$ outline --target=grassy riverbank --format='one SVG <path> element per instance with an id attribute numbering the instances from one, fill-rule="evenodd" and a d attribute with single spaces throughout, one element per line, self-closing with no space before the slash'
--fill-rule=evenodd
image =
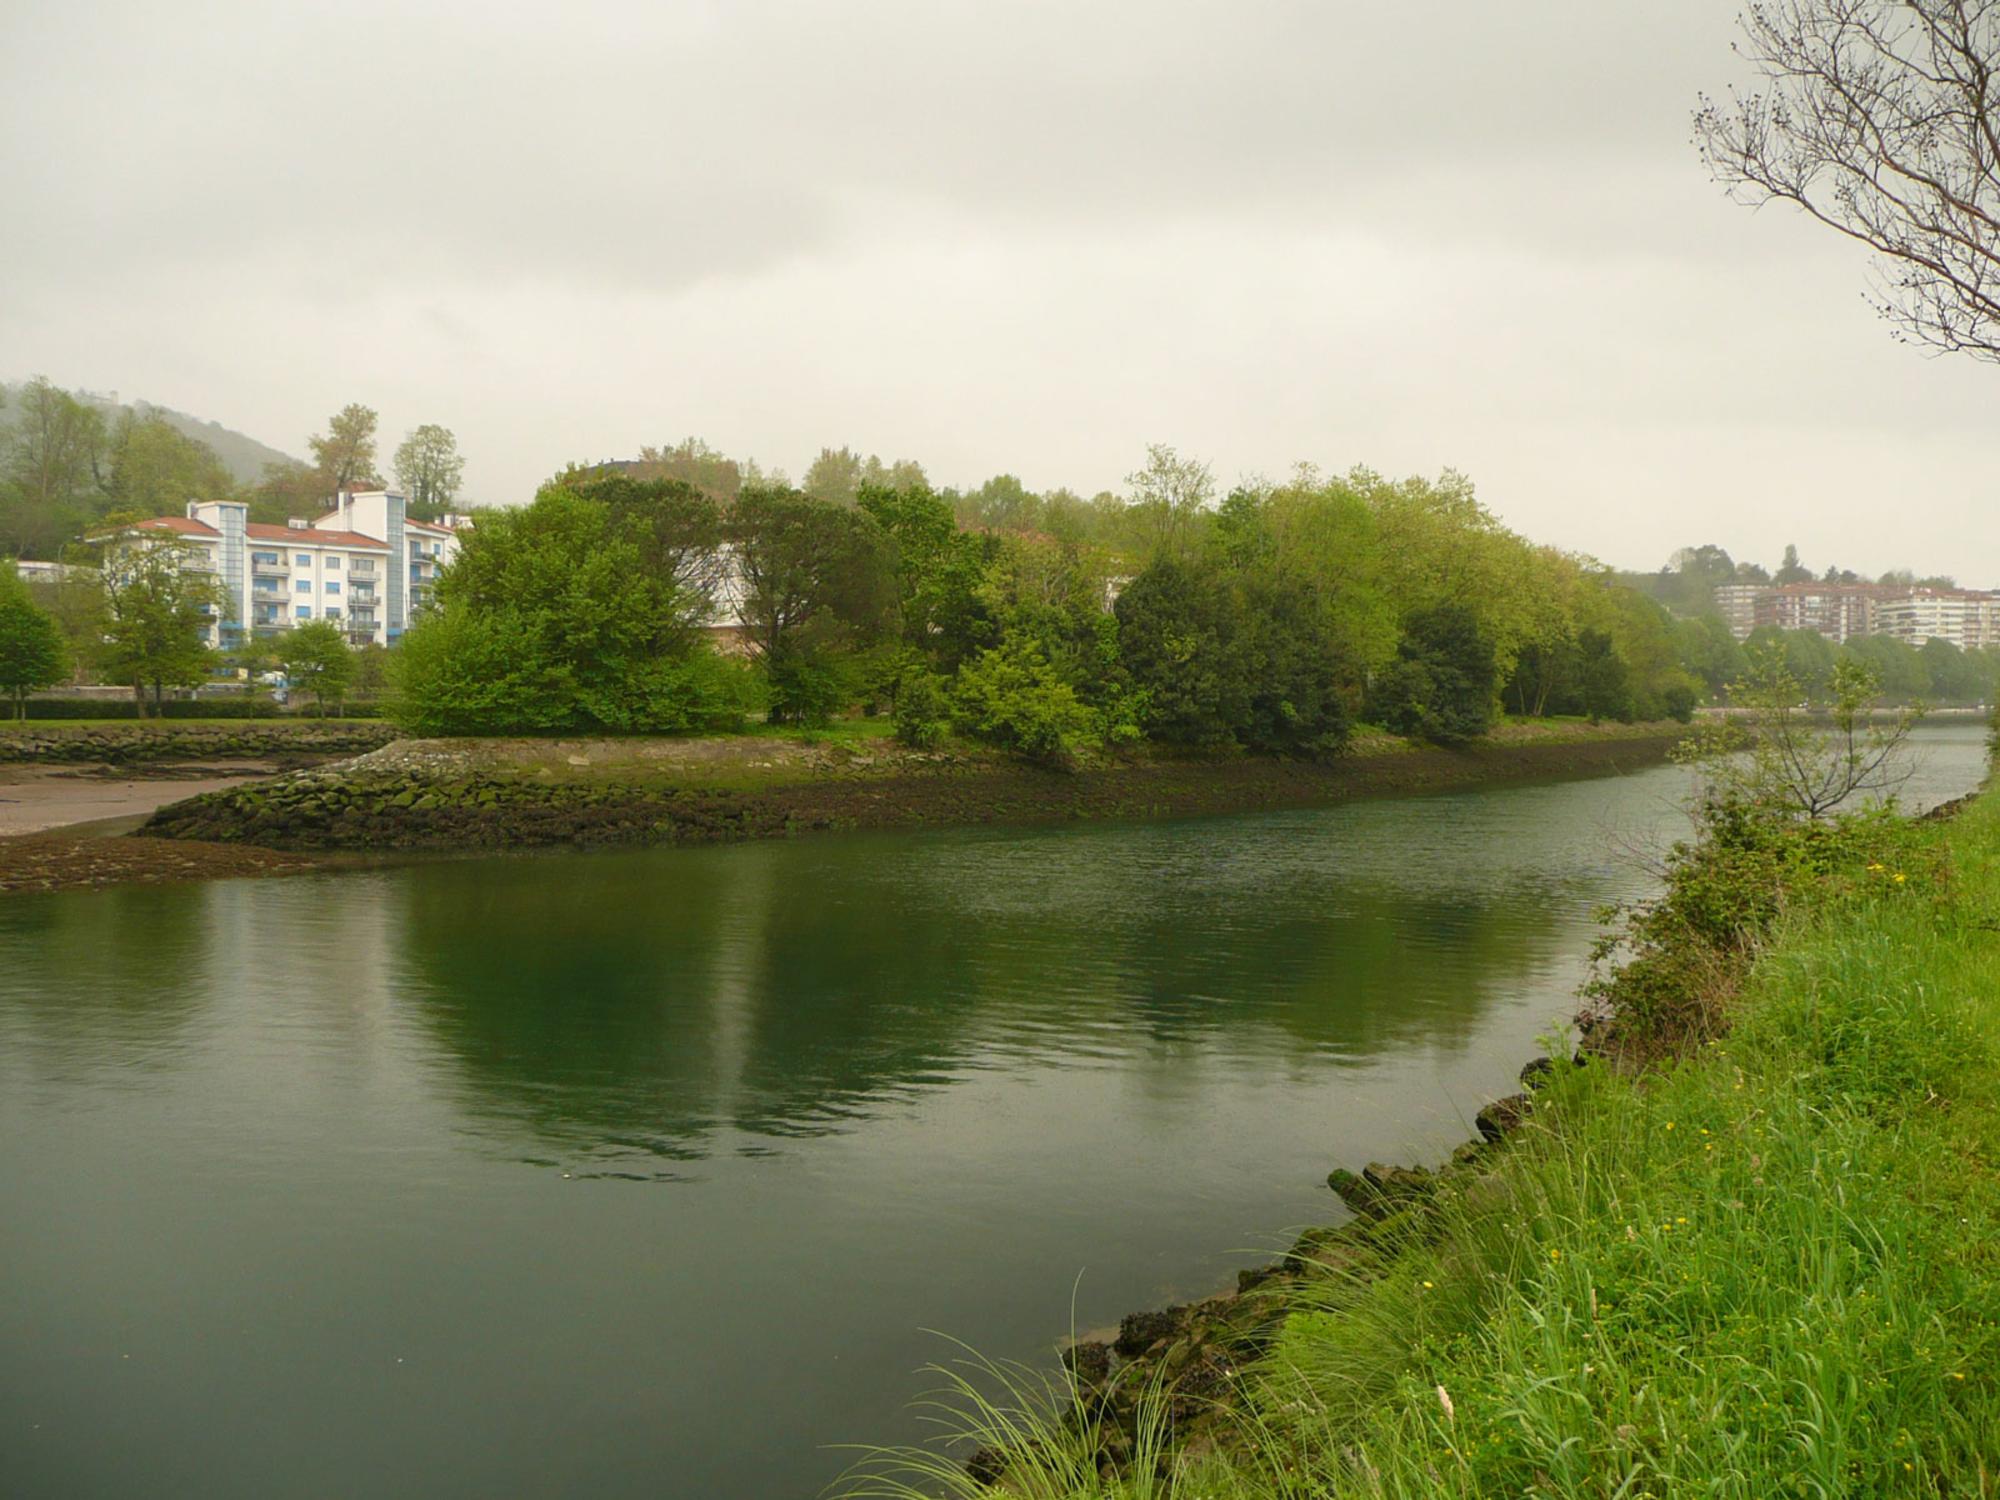
<path id="1" fill-rule="evenodd" d="M 987 1408 L 969 1424 L 980 1439 L 1013 1448 L 1002 1494 L 1043 1497 L 1564 1496 L 1989 1495 L 2000 1485 L 2000 796 L 1988 794 L 1946 823 L 1881 819 L 1705 868 L 1682 888 L 1693 930 L 1753 886 L 1755 944 L 1664 942 L 1628 999 L 1653 1008 L 1627 1019 L 1626 1048 L 1666 1047 L 1638 1072 L 1597 1063 L 1553 1070 L 1505 1148 L 1481 1153 L 1361 1224 L 1305 1275 L 1246 1295 L 1278 1299 L 1274 1316 L 1254 1317 L 1256 1355 L 1195 1399 L 1140 1399 L 1127 1417 L 1107 1394 L 1118 1374 L 1080 1373 L 1057 1422 Z M 1135 1369 L 1149 1386 L 1216 1365 L 1212 1324 L 1176 1354 L 1164 1338 Z M 851 1493 L 900 1494 L 911 1469 L 894 1466 Z M 987 1493 L 975 1479 L 936 1465 L 951 1493 Z"/>
<path id="2" fill-rule="evenodd" d="M 1042 768 L 989 748 L 956 743 L 920 751 L 854 729 L 835 735 L 767 735 L 702 738 L 405 740 L 355 760 L 162 808 L 145 828 L 153 835 L 312 850 L 499 850 L 563 844 L 606 845 L 758 838 L 821 830 L 1041 822 L 1272 809 L 1544 777 L 1616 772 L 1658 763 L 1684 731 L 1677 725 L 1598 725 L 1541 722 L 1503 725 L 1488 740 L 1450 751 L 1369 733 L 1342 757 L 1306 761 L 1244 754 L 1193 756 L 1144 747 L 1063 770 Z"/>

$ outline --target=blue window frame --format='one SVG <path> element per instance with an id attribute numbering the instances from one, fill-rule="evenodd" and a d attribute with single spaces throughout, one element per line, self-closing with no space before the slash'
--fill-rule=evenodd
<path id="1" fill-rule="evenodd" d="M 327 581 L 325 584 L 325 591 L 329 594 L 340 594 L 342 585 L 339 581 Z"/>
<path id="2" fill-rule="evenodd" d="M 341 607 L 329 605 L 324 610 L 324 617 L 328 619 L 337 619 L 341 617 Z"/>
<path id="3" fill-rule="evenodd" d="M 300 567 L 310 567 L 312 563 L 312 559 L 310 555 L 306 554 L 298 554 L 294 556 L 296 565 Z"/>
<path id="4" fill-rule="evenodd" d="M 340 568 L 342 564 L 342 558 L 338 555 L 328 555 L 325 566 L 329 569 L 336 569 Z"/>
<path id="5" fill-rule="evenodd" d="M 295 591 L 299 593 L 310 593 L 312 588 L 310 580 L 297 580 L 295 586 Z"/>
<path id="6" fill-rule="evenodd" d="M 310 605 L 300 605 L 296 607 L 296 618 L 301 619 L 310 619 L 312 615 L 312 611 Z"/>

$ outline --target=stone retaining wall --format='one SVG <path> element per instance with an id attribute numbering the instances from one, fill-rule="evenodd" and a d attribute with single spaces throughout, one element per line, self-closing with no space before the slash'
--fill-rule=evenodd
<path id="1" fill-rule="evenodd" d="M 145 761 L 264 759 L 298 756 L 350 756 L 376 749 L 400 737 L 400 730 L 382 721 L 276 722 L 246 720 L 132 723 L 121 725 L 66 725 L 56 721 L 14 731 L 0 731 L 0 762 L 125 764 Z"/>

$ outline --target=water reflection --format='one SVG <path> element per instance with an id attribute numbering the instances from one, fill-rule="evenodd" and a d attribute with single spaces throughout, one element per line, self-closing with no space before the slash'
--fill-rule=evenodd
<path id="1" fill-rule="evenodd" d="M 1591 860 L 1588 815 L 1574 795 L 1521 793 L 1521 805 L 1497 815 L 1491 798 L 1450 798 L 1244 819 L 931 839 L 861 839 L 427 869 L 409 883 L 403 967 L 410 1005 L 465 1085 L 465 1107 L 526 1127 L 547 1144 L 600 1157 L 636 1152 L 684 1161 L 706 1155 L 725 1134 L 773 1141 L 818 1135 L 975 1070 L 1125 1066 L 1197 1052 L 1212 1061 L 1358 1064 L 1415 1040 L 1442 1052 L 1469 1044 L 1490 1004 L 1533 985 L 1574 953 L 1573 927 L 1608 875 Z M 1498 815 L 1517 838 L 1512 857 L 1495 862 L 1491 853 Z"/>
<path id="2" fill-rule="evenodd" d="M 209 969 L 223 935 L 200 909 L 191 911 L 184 891 L 154 888 L 120 888 L 96 894 L 88 900 L 18 897 L 0 902 L 0 1016 L 10 1020 L 9 1039 L 47 1077 L 113 1072 L 131 1065 L 163 1065 L 199 1018 L 210 996 Z"/>

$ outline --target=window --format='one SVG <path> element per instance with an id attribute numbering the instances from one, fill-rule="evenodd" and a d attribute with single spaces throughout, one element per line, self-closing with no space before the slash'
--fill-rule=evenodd
<path id="1" fill-rule="evenodd" d="M 301 619 L 310 619 L 312 615 L 312 611 L 310 605 L 298 605 L 295 610 L 296 618 Z"/>
<path id="2" fill-rule="evenodd" d="M 341 618 L 341 609 L 337 606 L 327 606 L 324 611 L 324 616 L 329 620 Z"/>
<path id="3" fill-rule="evenodd" d="M 252 554 L 252 563 L 276 565 L 281 561 L 279 554 L 272 552 L 256 552 Z"/>
<path id="4" fill-rule="evenodd" d="M 341 591 L 341 583 L 338 581 L 326 581 L 325 590 L 328 594 L 338 595 Z"/>
<path id="5" fill-rule="evenodd" d="M 295 557 L 295 564 L 300 567 L 310 567 L 312 564 L 312 557 L 308 554 L 297 554 Z"/>
<path id="6" fill-rule="evenodd" d="M 302 579 L 297 581 L 295 587 L 297 592 L 302 593 L 311 593 L 311 581 Z"/>
<path id="7" fill-rule="evenodd" d="M 326 567 L 329 569 L 337 569 L 341 567 L 342 560 L 339 555 L 329 555 L 326 560 Z"/>

